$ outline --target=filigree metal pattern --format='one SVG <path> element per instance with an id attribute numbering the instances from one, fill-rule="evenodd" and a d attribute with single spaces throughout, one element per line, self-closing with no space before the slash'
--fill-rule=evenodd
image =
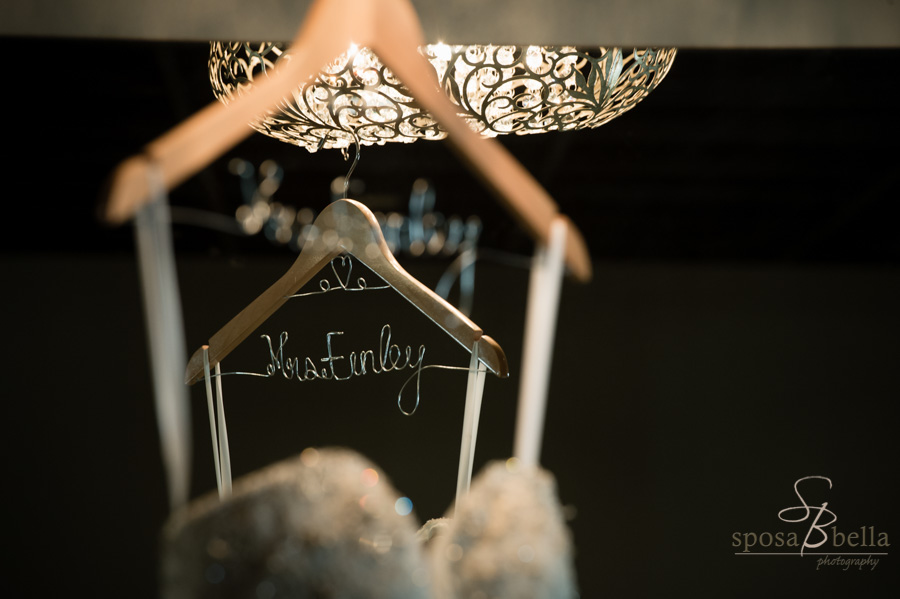
<path id="1" fill-rule="evenodd" d="M 675 49 L 652 49 L 636 50 L 624 56 L 621 48 L 602 48 L 589 52 L 572 47 L 454 46 L 439 44 L 426 47 L 423 52 L 436 69 L 442 86 L 451 99 L 464 110 L 463 115 L 474 129 L 486 135 L 535 133 L 579 129 L 598 126 L 631 108 L 651 91 L 667 73 L 675 54 Z"/>
<path id="2" fill-rule="evenodd" d="M 420 49 L 434 67 L 441 85 L 474 131 L 489 136 L 512 133 L 525 134 L 597 127 L 626 111 L 643 99 L 666 75 L 677 51 L 673 48 L 634 50 L 625 54 L 618 47 L 586 51 L 572 47 L 454 46 L 435 44 Z M 441 139 L 447 135 L 421 106 L 369 49 L 353 47 L 322 69 L 313 83 L 299 86 L 292 95 L 252 126 L 266 135 L 315 151 L 321 148 L 345 148 L 356 142 L 362 145 L 382 144 L 387 141 L 411 142 L 420 139 Z M 212 42 L 208 69 L 215 96 L 226 103 L 252 86 L 254 79 L 267 73 L 277 61 L 291 59 L 279 43 Z"/>
<path id="3" fill-rule="evenodd" d="M 366 48 L 353 48 L 325 66 L 313 84 L 300 86 L 273 111 L 252 125 L 256 130 L 286 142 L 303 146 L 312 152 L 322 148 L 345 148 L 358 140 L 362 145 L 380 144 L 387 140 L 411 142 L 423 137 L 443 137 L 434 120 L 420 109 L 388 69 Z M 281 43 L 212 42 L 209 69 L 214 95 L 225 103 L 249 88 L 255 78 L 266 74 L 279 59 L 290 60 Z"/>

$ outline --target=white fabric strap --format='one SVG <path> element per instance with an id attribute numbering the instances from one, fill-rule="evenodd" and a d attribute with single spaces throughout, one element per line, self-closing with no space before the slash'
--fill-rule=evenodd
<path id="1" fill-rule="evenodd" d="M 486 369 L 478 361 L 479 348 L 480 340 L 474 344 L 470 360 L 460 454 L 456 496 L 456 505 L 459 505 L 460 499 L 468 493 L 471 481 L 475 448 L 482 401 Z"/>
<path id="2" fill-rule="evenodd" d="M 552 225 L 549 246 L 537 248 L 531 273 L 527 309 L 514 449 L 514 455 L 522 467 L 535 467 L 539 462 L 557 318 L 564 265 L 566 238 L 566 220 L 559 218 Z"/>
<path id="3" fill-rule="evenodd" d="M 163 463 L 167 481 L 170 509 L 174 509 L 187 502 L 189 496 L 191 453 L 191 427 L 187 388 L 182 380 L 186 359 L 182 315 L 171 233 L 171 221 L 166 196 L 158 171 L 151 167 L 149 184 L 153 200 L 142 207 L 135 215 L 136 244 L 144 307 L 157 419 Z"/>
<path id="4" fill-rule="evenodd" d="M 208 414 L 216 479 L 217 487 L 220 499 L 223 498 L 223 493 L 221 469 L 221 465 L 219 453 L 219 443 L 217 438 L 216 421 L 216 412 L 211 385 L 211 379 L 209 362 L 208 357 L 208 346 L 203 346 L 203 353 L 204 379 L 207 398 Z"/>
<path id="5" fill-rule="evenodd" d="M 232 492 L 232 479 L 229 444 L 224 411 L 224 405 L 222 388 L 221 363 L 217 363 L 215 368 L 216 376 L 216 394 L 218 421 L 219 457 L 221 461 L 222 491 L 225 497 L 231 496 Z"/>
<path id="6" fill-rule="evenodd" d="M 204 379 L 207 399 L 208 414 L 217 487 L 220 501 L 232 495 L 232 481 L 229 449 L 221 380 L 221 368 L 220 363 L 216 363 L 216 397 L 214 402 L 211 380 L 211 376 L 208 355 L 208 346 L 203 346 Z"/>

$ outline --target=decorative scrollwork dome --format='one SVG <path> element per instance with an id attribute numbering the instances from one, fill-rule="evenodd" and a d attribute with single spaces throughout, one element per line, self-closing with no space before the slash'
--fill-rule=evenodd
<path id="1" fill-rule="evenodd" d="M 436 43 L 419 49 L 435 69 L 440 84 L 473 130 L 487 136 L 563 131 L 597 127 L 633 107 L 655 88 L 668 72 L 677 51 L 673 48 L 623 50 L 619 48 L 603 48 L 587 51 L 573 47 L 507 46 L 453 46 Z M 321 148 L 345 148 L 358 141 L 362 145 L 382 144 L 387 141 L 411 142 L 420 139 L 441 139 L 447 135 L 430 115 L 419 106 L 404 87 L 368 48 L 353 47 L 323 68 L 314 82 L 298 86 L 292 95 L 252 126 L 268 136 L 315 151 Z M 266 74 L 278 61 L 291 59 L 280 43 L 212 42 L 209 63 L 210 78 L 215 96 L 225 104 L 251 86 L 255 78 Z"/>

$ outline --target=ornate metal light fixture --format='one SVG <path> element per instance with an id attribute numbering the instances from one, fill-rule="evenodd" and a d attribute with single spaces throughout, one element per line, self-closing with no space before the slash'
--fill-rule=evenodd
<path id="1" fill-rule="evenodd" d="M 552 47 L 432 44 L 419 49 L 435 68 L 440 84 L 474 130 L 488 136 L 595 128 L 633 107 L 654 89 L 668 72 L 677 51 L 673 48 L 641 49 L 601 48 L 589 51 L 567 46 Z M 442 139 L 446 134 L 428 113 L 424 112 L 386 66 L 368 49 L 354 46 L 321 70 L 314 82 L 301 85 L 280 106 L 251 126 L 265 134 L 315 152 L 321 148 L 345 148 L 353 144 L 369 145 L 395 141 L 408 143 L 420 139 Z M 255 78 L 263 75 L 279 61 L 291 58 L 280 43 L 212 42 L 209 63 L 210 78 L 215 96 L 225 103 L 252 85 Z"/>

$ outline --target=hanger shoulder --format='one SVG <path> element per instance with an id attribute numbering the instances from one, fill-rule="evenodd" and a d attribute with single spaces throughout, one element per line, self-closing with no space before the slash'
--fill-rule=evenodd
<path id="1" fill-rule="evenodd" d="M 372 14 L 376 7 L 371 1 L 345 0 L 320 0 L 312 5 L 291 46 L 302 50 L 292 54 L 291 60 L 280 62 L 278 67 L 255 81 L 252 93 L 241 94 L 227 105 L 215 101 L 145 147 L 142 155 L 126 160 L 112 173 L 105 205 L 102 211 L 105 220 L 112 224 L 120 224 L 129 219 L 149 198 L 147 179 L 147 166 L 152 161 L 159 171 L 166 189 L 172 189 L 206 166 L 253 132 L 249 124 L 276 105 L 299 83 L 315 76 L 324 65 L 347 50 L 351 42 L 371 38 Z"/>
<path id="2" fill-rule="evenodd" d="M 502 349 L 490 338 L 483 336 L 482 330 L 454 307 L 406 272 L 391 254 L 375 217 L 364 205 L 352 200 L 338 200 L 325 208 L 313 223 L 322 234 L 305 246 L 291 267 L 284 275 L 210 338 L 208 349 L 209 365 L 213 367 L 223 359 L 319 272 L 330 261 L 345 252 L 358 259 L 470 352 L 478 340 L 487 339 L 489 343 L 483 343 L 481 360 L 491 372 L 501 377 L 508 376 L 508 365 Z M 190 359 L 185 374 L 185 382 L 190 385 L 203 378 L 203 352 L 201 347 Z"/>
<path id="3" fill-rule="evenodd" d="M 418 20 L 410 4 L 402 1 L 390 1 L 388 9 L 380 13 L 373 49 L 377 56 L 393 71 L 430 115 L 435 118 L 448 133 L 448 139 L 461 157 L 481 178 L 486 185 L 533 238 L 546 245 L 549 241 L 552 222 L 558 214 L 557 205 L 548 193 L 515 158 L 496 141 L 483 138 L 471 130 L 468 124 L 457 115 L 457 109 L 441 90 L 434 70 L 417 49 L 425 44 Z M 566 261 L 572 274 L 582 282 L 591 279 L 591 262 L 584 239 L 578 230 L 569 222 L 569 239 L 566 250 Z"/>
<path id="4" fill-rule="evenodd" d="M 487 335 L 483 335 L 481 339 L 481 344 L 479 347 L 479 359 L 487 365 L 496 364 L 496 370 L 491 370 L 503 379 L 509 376 L 509 369 L 507 360 L 505 353 L 497 342 L 491 337 Z"/>
<path id="5" fill-rule="evenodd" d="M 331 204 L 316 221 L 324 227 L 333 227 L 341 232 L 341 249 L 356 258 L 471 353 L 476 342 L 484 338 L 482 329 L 449 303 L 409 274 L 397 261 L 388 248 L 376 219 L 366 206 L 353 200 L 341 200 Z M 508 377 L 508 366 L 502 348 L 493 341 L 490 351 L 485 351 L 481 359 L 491 372 L 501 377 Z"/>
<path id="6" fill-rule="evenodd" d="M 287 272 L 211 337 L 208 346 L 209 367 L 214 367 L 260 326 L 294 294 L 311 279 L 332 259 L 341 252 L 338 247 L 328 247 L 323 244 L 318 244 L 304 249 Z M 194 353 L 188 363 L 185 374 L 185 383 L 191 385 L 203 378 L 203 357 L 201 348 Z"/>
<path id="7" fill-rule="evenodd" d="M 548 243 L 551 220 L 559 213 L 552 199 L 519 163 L 494 140 L 483 139 L 471 131 L 439 88 L 435 74 L 417 50 L 424 42 L 419 23 L 409 0 L 318 0 L 312 4 L 303 25 L 291 45 L 296 51 L 263 80 L 254 82 L 254 90 L 234 99 L 228 106 L 215 102 L 147 146 L 143 155 L 124 161 L 112 174 L 104 214 L 108 223 L 119 224 L 130 218 L 148 199 L 147 166 L 152 161 L 159 171 L 166 189 L 177 186 L 252 132 L 248 124 L 274 106 L 300 82 L 315 76 L 319 69 L 354 43 L 372 47 L 420 102 L 449 133 L 449 139 L 466 163 L 476 171 L 528 232 L 541 243 Z M 575 227 L 570 227 L 565 261 L 577 279 L 585 281 L 591 277 L 590 259 L 582 236 Z"/>

